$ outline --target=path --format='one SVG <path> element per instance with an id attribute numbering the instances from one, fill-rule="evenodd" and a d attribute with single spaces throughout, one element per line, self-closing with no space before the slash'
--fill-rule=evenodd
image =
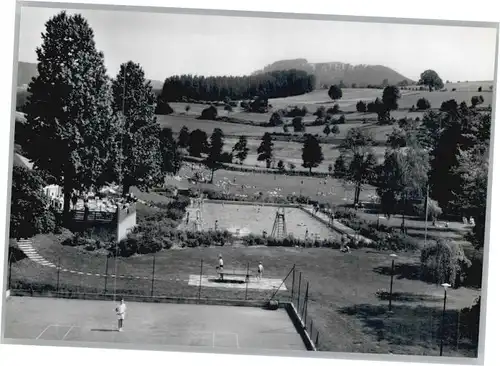
<path id="1" fill-rule="evenodd" d="M 355 230 L 341 223 L 336 220 L 330 221 L 329 216 L 324 213 L 320 211 L 315 212 L 314 207 L 312 206 L 302 206 L 303 210 L 304 210 L 313 216 L 327 225 L 332 227 L 336 230 L 351 237 L 355 237 L 362 241 L 366 242 L 368 244 L 372 243 L 373 241 L 361 235 L 357 234 Z"/>

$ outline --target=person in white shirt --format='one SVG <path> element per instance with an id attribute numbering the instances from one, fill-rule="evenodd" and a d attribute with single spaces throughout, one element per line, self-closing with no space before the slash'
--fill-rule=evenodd
<path id="1" fill-rule="evenodd" d="M 218 268 L 220 272 L 220 279 L 223 280 L 223 268 L 224 264 L 223 262 L 222 255 L 219 255 Z"/>
<path id="2" fill-rule="evenodd" d="M 262 279 L 263 270 L 264 270 L 262 263 L 263 262 L 259 262 L 258 268 L 258 272 L 257 277 L 259 280 Z"/>
<path id="3" fill-rule="evenodd" d="M 115 310 L 118 317 L 118 331 L 121 332 L 123 328 L 123 321 L 125 318 L 126 310 L 127 308 L 123 298 L 121 301 L 120 305 L 117 306 Z"/>

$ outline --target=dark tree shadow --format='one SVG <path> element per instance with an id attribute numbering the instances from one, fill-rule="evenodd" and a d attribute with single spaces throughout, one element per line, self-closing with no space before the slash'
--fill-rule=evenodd
<path id="1" fill-rule="evenodd" d="M 398 279 L 419 280 L 424 280 L 422 273 L 420 264 L 412 263 L 397 263 L 394 267 L 394 277 Z M 391 276 L 391 266 L 380 266 L 373 269 L 374 272 L 382 275 Z"/>
<path id="2" fill-rule="evenodd" d="M 27 258 L 27 257 L 23 251 L 15 245 L 10 245 L 9 248 L 9 253 L 8 262 L 15 263 Z"/>
<path id="3" fill-rule="evenodd" d="M 443 317 L 442 310 L 439 306 L 435 307 L 417 306 L 394 304 L 390 314 L 387 305 L 361 304 L 342 308 L 338 310 L 341 314 L 355 318 L 362 323 L 364 333 L 376 338 L 378 342 L 383 341 L 396 346 L 411 346 L 422 347 L 429 350 L 439 348 L 441 337 L 441 326 Z M 470 329 L 478 326 L 456 310 L 447 310 L 444 315 L 444 321 L 443 348 L 444 354 L 457 351 L 469 357 L 476 357 L 477 347 L 477 341 L 467 337 L 470 333 L 477 334 L 477 329 Z"/>
<path id="4" fill-rule="evenodd" d="M 399 302 L 442 302 L 442 298 L 430 295 L 424 294 L 415 294 L 407 292 L 392 292 L 392 301 Z M 378 292 L 377 297 L 381 300 L 386 300 L 388 301 L 390 297 L 390 293 L 386 291 L 383 292 L 379 293 Z"/>

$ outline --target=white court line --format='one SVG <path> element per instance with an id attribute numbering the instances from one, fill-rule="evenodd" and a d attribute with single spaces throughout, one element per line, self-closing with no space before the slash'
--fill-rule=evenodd
<path id="1" fill-rule="evenodd" d="M 71 326 L 67 332 L 65 334 L 61 340 L 64 340 L 66 337 L 71 331 L 74 327 L 75 326 Z"/>
<path id="2" fill-rule="evenodd" d="M 236 337 L 236 345 L 238 349 L 240 348 L 239 343 L 239 338 L 238 333 L 234 333 Z"/>
<path id="3" fill-rule="evenodd" d="M 212 332 L 212 347 L 215 348 L 215 332 Z"/>
<path id="4" fill-rule="evenodd" d="M 48 325 L 35 339 L 37 340 L 51 327 L 53 327 L 53 325 Z"/>

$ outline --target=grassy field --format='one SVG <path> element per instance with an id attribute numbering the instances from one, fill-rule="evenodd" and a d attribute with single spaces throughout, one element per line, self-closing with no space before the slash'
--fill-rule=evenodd
<path id="1" fill-rule="evenodd" d="M 196 169 L 189 165 L 185 165 L 181 170 L 179 175 L 183 180 L 183 184 L 189 187 L 225 191 L 229 193 L 252 196 L 256 195 L 260 192 L 267 194 L 280 195 L 285 197 L 290 194 L 300 195 L 304 195 L 320 202 L 327 202 L 340 205 L 348 203 L 352 203 L 354 188 L 349 185 L 344 185 L 341 181 L 331 178 L 325 180 L 313 177 L 303 177 L 232 171 L 220 170 L 215 172 L 214 179 L 214 184 L 202 183 L 204 184 L 192 184 L 187 181 L 186 178 L 192 177 Z M 359 199 L 366 202 L 370 202 L 375 193 L 375 188 L 368 186 L 364 186 Z M 177 181 L 167 178 L 167 183 L 176 184 Z"/>
<path id="2" fill-rule="evenodd" d="M 200 263 L 203 258 L 205 275 L 215 275 L 215 267 L 218 254 L 222 254 L 227 268 L 245 268 L 248 263 L 253 268 L 260 260 L 264 265 L 266 278 L 284 278 L 294 264 L 302 275 L 301 293 L 305 292 L 305 283 L 309 282 L 310 301 L 308 305 L 308 314 L 320 332 L 320 349 L 329 351 L 412 354 L 417 355 L 438 355 L 439 329 L 443 292 L 439 287 L 420 281 L 418 258 L 410 254 L 400 254 L 397 260 L 394 293 L 393 314 L 387 314 L 387 303 L 376 296 L 377 289 L 388 289 L 390 261 L 389 253 L 359 250 L 347 255 L 336 250 L 323 248 L 307 249 L 255 247 L 215 247 L 164 251 L 156 254 L 154 294 L 168 296 L 197 297 L 197 287 L 187 285 L 188 276 L 200 274 Z M 52 237 L 40 236 L 34 239 L 34 246 L 42 256 L 56 263 L 61 259 L 61 266 L 87 272 L 104 274 L 106 263 L 105 255 L 62 246 Z M 449 291 L 445 355 L 471 355 L 471 347 L 466 340 L 456 341 L 457 309 L 470 306 L 479 292 L 470 288 Z M 150 254 L 120 259 L 117 264 L 118 273 L 148 278 L 141 280 L 117 279 L 117 292 L 150 294 L 153 258 Z M 30 283 L 50 283 L 55 288 L 57 271 L 35 265 L 25 259 L 14 264 L 12 268 L 12 280 L 29 279 Z M 61 288 L 70 288 L 89 291 L 104 290 L 104 279 L 100 277 L 62 273 L 59 280 Z M 202 297 L 238 299 L 244 299 L 244 291 L 213 288 L 202 288 Z M 249 291 L 248 299 L 265 299 L 270 297 L 272 291 L 263 292 Z M 284 301 L 291 293 L 292 279 L 288 278 L 286 285 L 290 290 L 280 295 Z M 108 273 L 113 274 L 115 266 L 111 258 Z M 108 292 L 113 292 L 114 285 L 111 279 L 108 283 Z M 296 281 L 294 289 L 296 297 L 298 289 Z"/>

